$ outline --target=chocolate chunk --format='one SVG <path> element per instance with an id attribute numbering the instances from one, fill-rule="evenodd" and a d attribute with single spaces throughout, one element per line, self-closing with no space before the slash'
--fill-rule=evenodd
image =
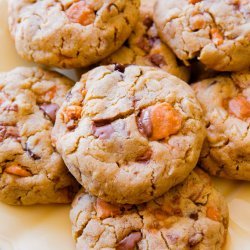
<path id="1" fill-rule="evenodd" d="M 198 213 L 194 213 L 196 212 L 192 213 L 189 215 L 190 218 L 194 220 L 198 220 Z"/>
<path id="2" fill-rule="evenodd" d="M 153 21 L 151 17 L 150 16 L 146 16 L 143 21 L 143 23 L 148 29 L 153 25 Z"/>
<path id="3" fill-rule="evenodd" d="M 52 103 L 50 104 L 44 104 L 40 106 L 40 108 L 44 113 L 44 114 L 48 116 L 53 123 L 54 123 L 56 118 L 56 114 L 59 108 L 60 107 L 56 104 L 52 104 Z"/>
<path id="4" fill-rule="evenodd" d="M 141 241 L 142 237 L 142 236 L 141 232 L 134 232 L 130 234 L 129 235 L 119 242 L 116 248 L 118 250 L 134 250 L 138 242 Z"/>
<path id="5" fill-rule="evenodd" d="M 150 110 L 148 109 L 146 109 L 142 111 L 138 119 L 137 120 L 137 125 L 140 132 L 141 133 L 145 136 L 150 137 L 152 134 L 152 126 L 150 118 Z"/>
<path id="6" fill-rule="evenodd" d="M 152 151 L 151 149 L 148 149 L 144 154 L 138 157 L 137 157 L 136 161 L 141 162 L 145 162 L 149 161 L 151 157 L 153 152 Z"/>
<path id="7" fill-rule="evenodd" d="M 24 149 L 29 155 L 32 159 L 36 160 L 40 160 L 41 158 L 41 157 L 37 155 L 33 152 L 31 152 L 33 151 L 29 149 L 27 143 L 25 145 L 25 149 Z"/>
<path id="8" fill-rule="evenodd" d="M 96 137 L 100 139 L 109 139 L 114 132 L 114 130 L 111 124 L 107 124 L 107 125 L 100 126 L 100 124 L 94 124 L 93 127 L 93 132 Z"/>
<path id="9" fill-rule="evenodd" d="M 126 65 L 120 64 L 116 64 L 114 70 L 116 71 L 120 71 L 118 72 L 124 73 L 126 68 Z"/>
<path id="10" fill-rule="evenodd" d="M 164 58 L 165 57 L 159 54 L 153 54 L 151 55 L 150 56 L 150 61 L 155 65 L 159 67 L 166 65 L 166 63 Z"/>

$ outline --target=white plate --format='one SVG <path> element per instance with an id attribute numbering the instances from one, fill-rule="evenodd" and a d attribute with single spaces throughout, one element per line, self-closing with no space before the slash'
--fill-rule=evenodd
<path id="1" fill-rule="evenodd" d="M 14 207 L 5 205 L 0 203 L 0 250 L 74 250 L 74 243 L 71 236 L 71 228 L 69 218 L 69 206 L 44 206 L 22 207 Z M 236 182 L 214 179 L 215 186 L 226 196 L 229 205 L 230 213 L 230 225 L 226 249 L 229 250 L 250 250 L 250 183 L 242 182 Z M 15 51 L 14 46 L 9 34 L 7 24 L 7 0 L 0 0 L 0 72 L 9 70 L 17 66 L 32 65 L 19 58 Z M 80 77 L 76 72 L 70 71 L 64 72 L 74 78 Z"/>

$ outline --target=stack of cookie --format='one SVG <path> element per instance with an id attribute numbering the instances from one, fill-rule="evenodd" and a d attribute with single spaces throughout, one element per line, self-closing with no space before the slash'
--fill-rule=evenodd
<path id="1" fill-rule="evenodd" d="M 209 176 L 198 167 L 196 162 L 210 174 L 233 179 L 250 180 L 250 6 L 248 0 L 172 0 L 142 1 L 141 6 L 139 0 L 41 0 L 35 1 L 9 0 L 9 18 L 10 30 L 15 42 L 18 53 L 24 58 L 41 64 L 63 68 L 84 68 L 86 72 L 76 84 L 62 75 L 39 68 L 18 68 L 0 75 L 0 199 L 8 204 L 23 205 L 54 203 L 70 203 L 77 192 L 70 215 L 77 249 L 160 249 L 221 249 L 225 242 L 228 225 L 228 212 L 225 200 L 213 187 Z M 186 83 L 193 83 L 193 79 L 201 81 L 190 86 Z"/>

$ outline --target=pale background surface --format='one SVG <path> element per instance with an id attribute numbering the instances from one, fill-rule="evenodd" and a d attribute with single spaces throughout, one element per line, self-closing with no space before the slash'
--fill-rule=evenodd
<path id="1" fill-rule="evenodd" d="M 71 228 L 69 218 L 69 206 L 44 206 L 22 207 L 12 207 L 0 203 L 0 250 L 74 250 L 74 244 L 71 235 Z M 229 204 L 230 214 L 230 225 L 227 245 L 226 250 L 250 250 L 250 183 L 215 180 L 216 187 L 222 191 L 227 198 Z M 14 46 L 9 34 L 7 24 L 7 0 L 0 0 L 0 72 L 9 70 L 17 66 L 31 65 L 18 57 L 15 51 Z M 76 79 L 79 77 L 79 72 L 67 71 L 66 73 Z"/>

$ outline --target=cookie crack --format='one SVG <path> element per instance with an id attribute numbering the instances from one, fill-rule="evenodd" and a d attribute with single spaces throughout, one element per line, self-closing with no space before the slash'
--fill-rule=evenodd
<path id="1" fill-rule="evenodd" d="M 153 198 L 154 196 L 154 194 L 156 189 L 155 184 L 154 169 L 155 168 L 152 168 L 151 177 L 150 179 L 151 183 L 151 194 L 150 194 Z"/>
<path id="2" fill-rule="evenodd" d="M 106 230 L 104 228 L 101 233 L 100 233 L 95 241 L 93 240 L 95 242 L 90 242 L 93 244 L 91 245 L 96 245 L 99 241 L 104 233 L 105 233 Z M 100 220 L 100 224 L 104 226 L 104 225 Z"/>
<path id="3" fill-rule="evenodd" d="M 131 109 L 123 112 L 121 112 L 115 116 L 114 116 L 110 118 L 94 118 L 92 119 L 95 123 L 99 124 L 97 123 L 102 123 L 109 124 L 117 120 L 120 120 L 125 119 L 130 116 L 134 113 L 134 109 L 132 107 Z"/>
<path id="4" fill-rule="evenodd" d="M 164 236 L 162 231 L 160 229 L 160 233 L 161 237 L 163 240 L 167 248 L 167 249 L 171 249 L 165 237 Z"/>
<path id="5" fill-rule="evenodd" d="M 75 240 L 82 236 L 84 230 L 88 224 L 93 218 L 89 218 L 85 223 L 81 224 L 81 225 L 79 229 L 75 231 L 75 235 L 74 236 Z M 80 216 L 83 212 L 84 211 L 80 211 L 77 215 L 76 222 L 76 224 Z"/>

